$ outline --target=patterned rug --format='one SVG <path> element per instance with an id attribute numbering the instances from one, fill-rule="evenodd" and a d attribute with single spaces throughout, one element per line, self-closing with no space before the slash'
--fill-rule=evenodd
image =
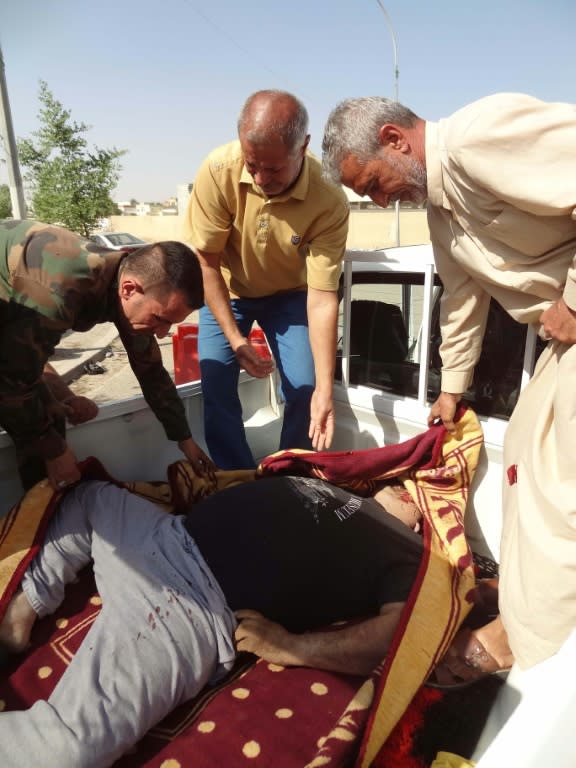
<path id="1" fill-rule="evenodd" d="M 331 765 L 353 765 L 357 749 L 352 719 L 341 718 L 350 703 L 362 690 L 365 679 L 300 668 L 281 669 L 244 654 L 223 683 L 173 711 L 167 718 L 151 730 L 138 745 L 115 764 L 115 768 L 237 768 L 298 768 Z M 428 768 L 439 750 L 455 752 L 465 757 L 471 755 L 501 680 L 489 678 L 467 689 L 448 693 L 425 687 L 420 690 L 372 764 L 376 768 Z M 0 683 L 0 710 L 28 709 L 36 700 L 48 697 L 100 610 L 100 600 L 95 589 L 91 568 L 86 568 L 77 583 L 69 587 L 65 603 L 57 613 L 37 624 L 30 649 L 24 658 L 15 659 L 4 669 Z M 336 763 L 320 751 L 328 735 L 337 731 L 341 744 Z"/>
<path id="2" fill-rule="evenodd" d="M 285 669 L 240 658 L 233 679 L 180 708 L 150 732 L 136 748 L 116 764 L 121 768 L 133 766 L 221 768 L 249 765 L 269 768 L 314 768 L 322 766 L 427 766 L 437 750 L 458 751 L 464 758 L 470 751 L 452 746 L 434 725 L 434 736 L 424 736 L 429 711 L 454 699 L 454 693 L 445 696 L 422 686 L 470 610 L 475 568 L 464 535 L 463 515 L 482 440 L 480 425 L 471 410 L 462 411 L 455 436 L 436 426 L 404 444 L 366 451 L 282 454 L 261 465 L 260 474 L 282 471 L 319 476 L 347 487 L 370 489 L 380 478 L 398 478 L 422 511 L 425 552 L 420 571 L 387 657 L 367 680 L 304 669 Z M 57 614 L 36 624 L 33 646 L 24 660 L 14 661 L 0 687 L 0 710 L 26 709 L 38 698 L 47 698 L 97 614 L 100 601 L 88 576 L 81 578 Z M 36 486 L 0 525 L 0 617 L 24 569 L 41 542 L 43 532 L 58 498 L 48 488 Z M 179 462 L 170 469 L 168 484 L 118 483 L 171 509 L 234 483 L 254 479 L 254 472 L 219 473 L 215 485 L 195 476 L 186 462 Z M 410 762 L 393 763 L 386 751 L 396 737 L 416 750 Z M 85 467 L 86 476 L 106 476 L 102 466 L 93 461 Z M 470 704 L 467 719 L 477 725 L 476 705 Z"/>

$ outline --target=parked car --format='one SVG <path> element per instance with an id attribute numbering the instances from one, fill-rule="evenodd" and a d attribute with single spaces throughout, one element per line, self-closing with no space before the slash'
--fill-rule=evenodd
<path id="1" fill-rule="evenodd" d="M 136 250 L 148 244 L 146 241 L 129 233 L 123 232 L 110 232 L 108 233 L 100 233 L 91 235 L 90 239 L 97 244 L 115 250 L 121 250 L 129 252 Z"/>

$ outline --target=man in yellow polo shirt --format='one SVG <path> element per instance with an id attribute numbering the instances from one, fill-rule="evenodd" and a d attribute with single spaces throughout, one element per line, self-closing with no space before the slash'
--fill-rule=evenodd
<path id="1" fill-rule="evenodd" d="M 337 339 L 338 285 L 347 236 L 349 209 L 343 190 L 322 178 L 320 161 L 307 152 L 309 140 L 307 111 L 298 99 L 283 91 L 265 90 L 249 96 L 238 118 L 239 140 L 215 149 L 205 160 L 196 176 L 186 218 L 185 239 L 195 250 L 202 266 L 206 306 L 200 311 L 199 352 L 204 402 L 205 439 L 213 459 L 221 469 L 252 468 L 255 463 L 246 439 L 238 390 L 239 368 L 257 377 L 265 377 L 273 371 L 273 362 L 262 359 L 247 338 L 254 321 L 264 330 L 280 374 L 285 409 L 280 448 L 329 448 L 334 426 L 332 391 Z"/>

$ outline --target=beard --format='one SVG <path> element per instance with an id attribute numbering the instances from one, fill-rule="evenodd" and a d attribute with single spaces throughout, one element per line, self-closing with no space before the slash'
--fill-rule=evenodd
<path id="1" fill-rule="evenodd" d="M 391 196 L 391 202 L 395 202 L 396 199 L 408 197 L 413 204 L 418 205 L 422 205 L 426 200 L 428 195 L 427 190 L 427 176 L 425 166 L 413 156 L 405 156 L 401 159 L 393 155 L 386 160 L 389 165 L 403 174 L 405 182 L 405 190 L 397 195 Z"/>

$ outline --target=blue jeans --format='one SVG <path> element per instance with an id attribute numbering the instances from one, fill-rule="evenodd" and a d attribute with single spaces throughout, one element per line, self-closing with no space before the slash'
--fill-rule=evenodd
<path id="1" fill-rule="evenodd" d="M 308 435 L 310 416 L 310 402 L 315 384 L 314 365 L 309 341 L 305 290 L 254 299 L 231 299 L 233 313 L 241 333 L 247 337 L 254 322 L 258 323 L 265 333 L 279 372 L 281 381 L 281 394 L 285 402 L 284 420 L 279 448 L 312 448 Z M 236 469 L 253 468 L 255 463 L 246 438 L 238 389 L 240 367 L 226 338 L 209 308 L 205 306 L 200 310 L 199 355 L 204 404 L 204 421 L 206 442 L 210 453 L 217 466 L 223 469 Z"/>

